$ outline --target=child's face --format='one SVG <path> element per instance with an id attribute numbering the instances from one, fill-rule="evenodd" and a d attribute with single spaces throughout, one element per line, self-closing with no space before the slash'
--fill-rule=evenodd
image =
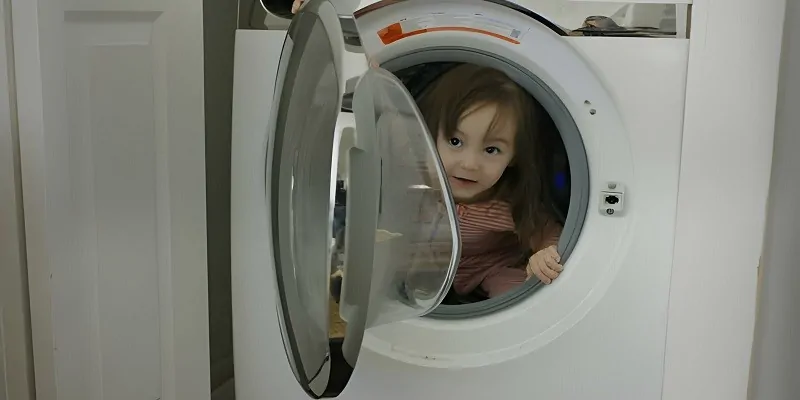
<path id="1" fill-rule="evenodd" d="M 470 201 L 495 185 L 514 156 L 515 125 L 511 122 L 500 120 L 492 127 L 497 111 L 496 105 L 488 104 L 469 111 L 460 120 L 457 131 L 449 137 L 441 132 L 437 135 L 437 148 L 448 177 L 455 200 L 462 202 Z"/>

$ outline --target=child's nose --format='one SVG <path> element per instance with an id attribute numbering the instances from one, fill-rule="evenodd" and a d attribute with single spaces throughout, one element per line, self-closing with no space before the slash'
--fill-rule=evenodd
<path id="1" fill-rule="evenodd" d="M 478 161 L 478 157 L 470 153 L 465 153 L 461 159 L 461 168 L 467 170 L 474 170 L 478 169 L 479 165 Z"/>

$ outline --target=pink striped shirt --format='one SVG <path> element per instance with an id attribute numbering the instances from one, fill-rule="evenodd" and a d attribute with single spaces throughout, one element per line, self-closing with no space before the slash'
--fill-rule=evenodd
<path id="1" fill-rule="evenodd" d="M 505 201 L 488 201 L 474 204 L 457 204 L 457 210 L 462 246 L 461 256 L 453 287 L 458 294 L 466 294 L 479 287 L 491 297 L 501 294 L 519 285 L 527 280 L 527 274 L 524 269 L 527 261 L 515 229 L 510 207 Z"/>
<path id="2" fill-rule="evenodd" d="M 520 243 L 512 216 L 510 206 L 507 202 L 494 200 L 485 202 L 456 205 L 461 243 L 461 253 L 455 278 L 452 287 L 458 294 L 467 294 L 478 288 L 490 297 L 494 297 L 517 287 L 528 279 L 525 268 L 527 264 L 525 247 Z M 416 248 L 408 255 L 415 260 L 415 264 L 428 264 L 427 260 L 435 260 L 430 265 L 437 266 L 446 265 L 451 253 L 450 234 L 446 224 L 442 225 L 443 204 L 439 203 L 439 207 L 420 214 L 418 223 L 432 228 L 433 236 L 422 248 Z M 534 252 L 551 245 L 557 244 L 561 231 L 561 225 L 549 220 L 543 229 L 537 229 L 529 247 Z"/>

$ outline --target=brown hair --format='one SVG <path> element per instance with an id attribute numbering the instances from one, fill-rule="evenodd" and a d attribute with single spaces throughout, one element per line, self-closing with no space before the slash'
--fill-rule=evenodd
<path id="1" fill-rule="evenodd" d="M 498 110 L 490 129 L 497 129 L 502 123 L 515 123 L 515 156 L 487 197 L 493 199 L 506 201 L 510 204 L 517 233 L 523 246 L 528 249 L 532 240 L 546 225 L 551 218 L 549 185 L 544 182 L 544 151 L 542 131 L 556 128 L 548 114 L 539 103 L 505 74 L 495 69 L 468 64 L 461 64 L 448 71 L 434 81 L 422 95 L 418 104 L 429 130 L 435 139 L 440 133 L 450 137 L 456 132 L 458 124 L 466 113 L 480 105 L 495 104 Z"/>

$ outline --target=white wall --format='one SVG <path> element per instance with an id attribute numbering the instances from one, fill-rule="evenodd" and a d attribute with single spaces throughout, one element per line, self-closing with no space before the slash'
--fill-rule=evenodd
<path id="1" fill-rule="evenodd" d="M 663 400 L 742 400 L 746 398 L 756 311 L 757 270 L 762 253 L 771 167 L 785 4 L 786 0 L 694 0 L 691 15 L 691 31 L 675 244 L 671 282 Z M 752 29 L 742 29 L 741 21 L 753 21 Z"/>
<path id="2" fill-rule="evenodd" d="M 800 16 L 800 2 L 787 1 L 786 20 L 784 32 L 780 79 L 769 203 L 762 261 L 760 296 L 753 352 L 753 362 L 749 398 L 753 400 L 796 400 L 800 395 L 800 134 L 798 130 L 800 122 L 800 26 L 796 22 Z"/>
<path id="3" fill-rule="evenodd" d="M 204 12 L 205 92 L 207 225 L 210 356 L 211 360 L 211 390 L 215 389 L 233 377 L 233 357 L 231 301 L 230 242 L 230 178 L 231 122 L 234 46 L 234 37 L 237 24 L 237 0 L 203 0 Z"/>
<path id="4" fill-rule="evenodd" d="M 573 29 L 580 28 L 586 17 L 597 15 L 607 16 L 609 17 L 625 5 L 625 3 L 613 2 L 580 2 L 544 0 L 511 0 L 515 3 L 519 4 L 544 16 L 562 27 L 569 29 Z"/>

